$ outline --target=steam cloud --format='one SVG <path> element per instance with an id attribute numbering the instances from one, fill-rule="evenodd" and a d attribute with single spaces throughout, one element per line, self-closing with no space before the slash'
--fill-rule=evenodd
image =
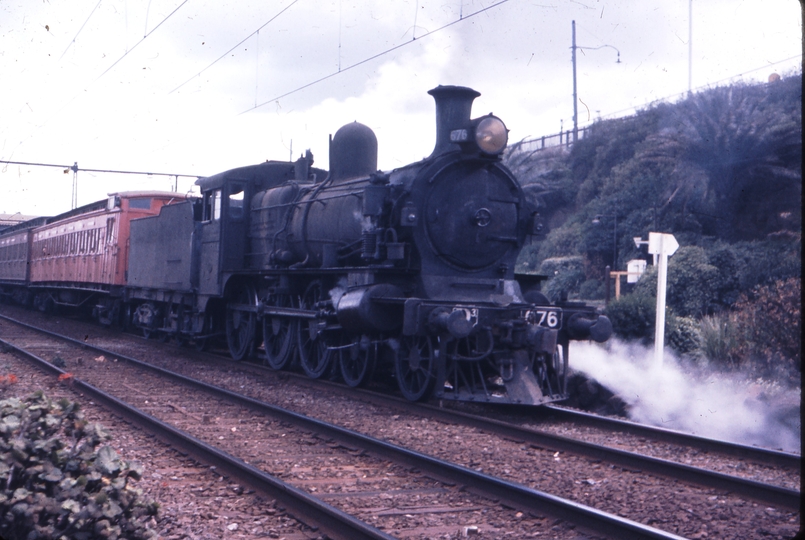
<path id="1" fill-rule="evenodd" d="M 707 437 L 795 452 L 801 452 L 800 390 L 784 389 L 758 381 L 751 381 L 719 372 L 683 368 L 678 360 L 666 351 L 663 366 L 654 367 L 653 349 L 610 339 L 606 347 L 588 342 L 573 344 L 570 363 L 575 370 L 584 372 L 620 396 L 630 407 L 630 418 L 638 422 L 688 432 Z"/>

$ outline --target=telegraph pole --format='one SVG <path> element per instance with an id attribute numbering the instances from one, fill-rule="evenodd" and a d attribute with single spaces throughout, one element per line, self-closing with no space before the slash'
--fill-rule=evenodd
<path id="1" fill-rule="evenodd" d="M 614 49 L 617 53 L 617 63 L 621 63 L 619 50 L 614 46 L 607 44 L 601 45 L 597 47 L 585 47 L 576 45 L 576 34 L 575 19 L 572 22 L 572 44 L 571 48 L 572 52 L 573 82 L 573 108 L 574 112 L 573 117 L 573 143 L 576 143 L 578 139 L 578 113 L 577 80 L 576 55 L 576 49 L 582 49 L 595 50 L 607 47 Z"/>
<path id="2" fill-rule="evenodd" d="M 689 55 L 688 83 L 688 95 L 690 96 L 692 92 L 692 0 L 689 0 L 689 45 L 688 49 Z"/>
<path id="3" fill-rule="evenodd" d="M 71 209 L 77 208 L 78 196 L 77 192 L 78 188 L 78 179 L 77 174 L 79 169 L 76 162 L 74 162 L 74 165 L 67 170 L 73 171 L 72 190 L 72 194 Z"/>
<path id="4" fill-rule="evenodd" d="M 572 20 L 572 56 L 573 78 L 573 125 L 574 123 L 573 132 L 573 143 L 577 143 L 578 133 L 578 123 L 577 100 L 577 86 L 576 63 L 576 35 L 575 20 Z"/>

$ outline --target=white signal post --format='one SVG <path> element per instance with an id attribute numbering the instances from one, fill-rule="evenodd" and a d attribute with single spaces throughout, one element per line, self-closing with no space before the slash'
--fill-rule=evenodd
<path id="1" fill-rule="evenodd" d="M 657 301 L 655 325 L 655 367 L 660 367 L 663 363 L 665 316 L 668 258 L 675 253 L 679 246 L 678 242 L 672 234 L 649 232 L 648 253 L 655 255 L 655 263 L 658 267 Z"/>

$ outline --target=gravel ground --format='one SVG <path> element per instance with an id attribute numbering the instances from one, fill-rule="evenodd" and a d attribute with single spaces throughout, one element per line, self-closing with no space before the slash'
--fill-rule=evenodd
<path id="1" fill-rule="evenodd" d="M 715 490 L 692 490 L 684 484 L 655 478 L 608 464 L 553 452 L 491 437 L 470 429 L 403 415 L 389 415 L 388 411 L 369 405 L 356 405 L 353 400 L 327 395 L 326 391 L 302 390 L 285 376 L 268 374 L 260 379 L 262 384 L 254 384 L 255 375 L 232 365 L 225 367 L 175 360 L 170 360 L 175 367 L 183 363 L 193 376 L 213 379 L 216 384 L 238 391 L 246 391 L 253 396 L 415 449 L 449 459 L 481 471 L 522 483 L 691 538 L 791 538 L 799 528 L 800 515 L 746 501 Z M 178 349 L 172 347 L 170 356 L 181 356 Z M 104 333 L 99 329 L 91 333 L 99 336 Z"/>
<path id="2" fill-rule="evenodd" d="M 56 381 L 55 377 L 45 374 L 8 353 L 0 352 L 0 375 L 14 374 L 19 379 L 17 383 L 0 387 L 0 398 L 22 397 L 41 389 L 52 399 L 66 398 L 80 403 L 87 419 L 102 424 L 112 433 L 113 438 L 109 443 L 123 459 L 141 461 L 145 466 L 145 475 L 135 486 L 142 490 L 144 498 L 158 501 L 161 507 L 158 518 L 149 525 L 165 540 L 267 539 L 306 540 L 321 536 L 288 515 L 272 501 L 263 499 L 230 482 L 207 467 L 183 456 L 151 436 L 147 435 Z"/>

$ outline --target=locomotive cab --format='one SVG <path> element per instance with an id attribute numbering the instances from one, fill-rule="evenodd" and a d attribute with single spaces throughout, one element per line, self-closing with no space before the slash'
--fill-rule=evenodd
<path id="1" fill-rule="evenodd" d="M 196 184 L 200 186 L 203 202 L 200 250 L 200 294 L 212 296 L 223 296 L 225 283 L 232 274 L 244 271 L 248 266 L 249 259 L 259 254 L 259 247 L 250 241 L 255 196 L 271 187 L 293 180 L 310 183 L 325 176 L 325 171 L 311 167 L 314 158 L 309 153 L 296 163 L 272 161 L 231 170 L 198 180 Z"/>
<path id="2" fill-rule="evenodd" d="M 248 182 L 242 178 L 228 178 L 219 176 L 209 178 L 203 183 L 199 180 L 202 190 L 203 200 L 202 211 L 200 267 L 200 290 L 201 294 L 218 295 L 222 293 L 221 278 L 224 272 L 241 271 L 245 255 L 246 227 L 247 218 L 244 208 L 244 200 L 251 190 Z"/>

